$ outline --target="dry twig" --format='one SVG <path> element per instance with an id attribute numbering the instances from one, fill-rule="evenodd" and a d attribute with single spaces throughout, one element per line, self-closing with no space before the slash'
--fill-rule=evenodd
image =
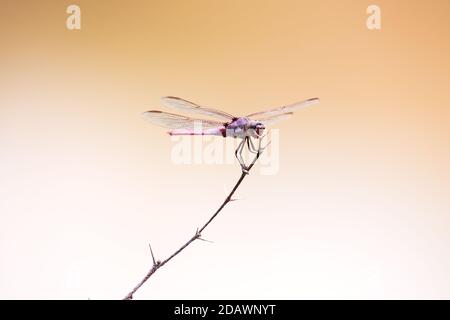
<path id="1" fill-rule="evenodd" d="M 177 250 L 171 255 L 163 261 L 155 260 L 154 254 L 152 249 L 150 245 L 149 246 L 152 257 L 153 265 L 142 280 L 125 296 L 123 300 L 129 300 L 133 299 L 133 296 L 150 277 L 159 269 L 171 260 L 192 243 L 197 240 L 209 241 L 201 238 L 201 234 L 206 228 L 230 201 L 233 201 L 232 197 L 242 182 L 254 165 L 264 150 L 268 146 L 262 147 L 260 143 L 257 151 L 253 160 L 247 168 L 247 172 L 242 172 L 240 177 L 231 191 L 224 201 L 214 214 L 210 218 L 201 228 L 196 230 L 195 234 L 185 243 Z"/>

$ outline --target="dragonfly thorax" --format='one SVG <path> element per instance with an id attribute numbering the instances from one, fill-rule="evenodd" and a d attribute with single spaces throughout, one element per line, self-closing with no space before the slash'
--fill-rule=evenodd
<path id="1" fill-rule="evenodd" d="M 249 119 L 245 117 L 241 117 L 233 121 L 226 126 L 226 136 L 237 138 L 244 138 L 249 136 L 255 138 L 257 138 L 262 135 L 265 128 L 264 124 L 259 121 Z"/>

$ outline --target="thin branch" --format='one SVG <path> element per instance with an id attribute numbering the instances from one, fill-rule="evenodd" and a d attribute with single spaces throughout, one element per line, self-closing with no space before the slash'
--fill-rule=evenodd
<path id="1" fill-rule="evenodd" d="M 221 205 L 217 210 L 210 218 L 201 228 L 196 230 L 195 234 L 183 245 L 171 255 L 163 261 L 155 261 L 155 260 L 151 246 L 149 245 L 153 261 L 153 265 L 142 280 L 125 296 L 123 300 L 131 300 L 136 292 L 156 271 L 176 256 L 193 242 L 196 240 L 205 240 L 201 238 L 201 234 L 206 228 L 215 218 L 230 201 L 236 200 L 231 198 L 241 184 L 244 179 L 248 174 L 268 144 L 263 148 L 259 144 L 259 148 L 253 160 L 247 168 L 247 172 L 243 172 L 233 188 L 229 194 Z"/>

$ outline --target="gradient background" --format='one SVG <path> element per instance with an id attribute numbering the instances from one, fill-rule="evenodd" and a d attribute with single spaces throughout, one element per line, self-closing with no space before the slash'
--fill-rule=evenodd
<path id="1" fill-rule="evenodd" d="M 169 160 L 172 143 L 164 131 L 145 122 L 140 112 L 160 107 L 160 96 L 175 95 L 241 115 L 316 96 L 321 97 L 321 104 L 297 113 L 294 118 L 280 124 L 280 169 L 278 175 L 266 176 L 253 172 L 236 194 L 245 200 L 230 203 L 203 235 L 214 243 L 197 242 L 157 273 L 134 297 L 138 299 L 293 298 L 450 298 L 450 108 L 450 2 L 446 0 L 346 1 L 209 1 L 48 1 L 0 0 L 0 298 L 120 299 L 141 279 L 150 266 L 149 241 L 160 259 L 165 258 L 185 241 L 213 213 L 240 174 L 237 165 L 175 165 Z M 372 3 L 382 7 L 382 30 L 370 32 L 366 27 L 366 7 Z M 81 7 L 82 30 L 66 30 L 67 6 L 75 3 Z"/>

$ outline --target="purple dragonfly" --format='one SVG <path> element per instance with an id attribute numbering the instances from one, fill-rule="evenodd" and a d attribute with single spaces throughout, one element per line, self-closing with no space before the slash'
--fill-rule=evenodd
<path id="1" fill-rule="evenodd" d="M 267 126 L 273 125 L 274 123 L 288 118 L 293 115 L 294 110 L 315 104 L 319 102 L 319 98 L 314 98 L 269 110 L 250 114 L 244 117 L 236 117 L 226 112 L 207 107 L 201 106 L 189 101 L 176 97 L 169 96 L 162 98 L 163 102 L 169 107 L 189 113 L 213 118 L 217 120 L 208 120 L 196 118 L 155 110 L 144 112 L 144 116 L 152 123 L 170 129 L 168 132 L 171 135 L 212 135 L 226 137 L 230 137 L 242 139 L 234 153 L 241 166 L 243 172 L 248 173 L 248 169 L 242 157 L 242 152 L 246 144 L 250 152 L 259 154 L 263 148 L 261 146 L 261 141 L 264 136 L 263 133 Z M 256 148 L 252 139 L 259 139 L 259 147 Z"/>

